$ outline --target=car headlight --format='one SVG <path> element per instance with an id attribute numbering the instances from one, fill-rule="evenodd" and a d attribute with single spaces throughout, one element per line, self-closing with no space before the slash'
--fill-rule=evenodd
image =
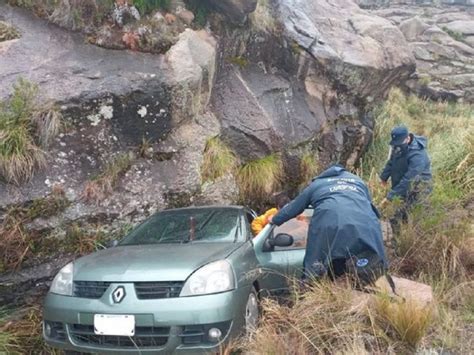
<path id="1" fill-rule="evenodd" d="M 230 263 L 224 260 L 214 262 L 210 263 L 200 268 L 189 277 L 185 283 L 181 292 L 180 296 L 189 296 L 209 294 L 222 292 L 234 289 L 235 287 L 235 277 Z"/>
<path id="2" fill-rule="evenodd" d="M 62 268 L 54 278 L 50 288 L 50 292 L 61 295 L 72 296 L 73 284 L 73 263 L 71 262 Z"/>

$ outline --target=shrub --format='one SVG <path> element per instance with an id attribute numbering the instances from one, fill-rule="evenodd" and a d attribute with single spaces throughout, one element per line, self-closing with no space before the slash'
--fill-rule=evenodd
<path id="1" fill-rule="evenodd" d="M 208 139 L 205 147 L 201 169 L 202 182 L 213 181 L 222 176 L 233 171 L 236 167 L 237 163 L 237 159 L 231 149 L 227 147 L 223 141 L 218 136 Z"/>

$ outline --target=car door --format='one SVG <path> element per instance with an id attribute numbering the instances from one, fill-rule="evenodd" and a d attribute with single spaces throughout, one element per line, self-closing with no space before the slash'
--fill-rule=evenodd
<path id="1" fill-rule="evenodd" d="M 255 253 L 263 272 L 260 282 L 261 288 L 267 290 L 272 294 L 286 293 L 288 288 L 295 279 L 300 279 L 303 271 L 303 261 L 305 252 L 309 222 L 312 215 L 313 211 L 308 209 L 296 218 L 288 221 L 280 226 L 268 225 L 254 239 L 254 243 Z M 288 234 L 292 236 L 294 240 L 293 244 L 286 247 L 270 246 L 269 240 L 281 233 Z"/>

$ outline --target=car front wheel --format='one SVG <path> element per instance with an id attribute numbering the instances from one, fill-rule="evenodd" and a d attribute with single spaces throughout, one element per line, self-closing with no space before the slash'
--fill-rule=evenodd
<path id="1" fill-rule="evenodd" d="M 245 314 L 245 328 L 247 335 L 255 331 L 257 327 L 259 318 L 259 311 L 258 298 L 256 290 L 253 286 L 252 289 L 248 297 L 246 305 Z"/>

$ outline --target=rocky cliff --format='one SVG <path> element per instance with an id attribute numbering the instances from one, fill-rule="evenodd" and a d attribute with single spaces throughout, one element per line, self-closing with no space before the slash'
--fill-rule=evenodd
<path id="1" fill-rule="evenodd" d="M 210 16 L 206 27 L 184 25 L 170 49 L 161 54 L 142 53 L 137 51 L 104 49 L 84 42 L 83 35 L 60 28 L 24 10 L 0 3 L 0 20 L 12 25 L 20 34 L 19 38 L 0 42 L 0 97 L 5 101 L 20 76 L 39 85 L 39 104 L 54 108 L 61 115 L 61 130 L 48 146 L 44 167 L 37 170 L 29 181 L 18 184 L 0 181 L 0 209 L 5 230 L 9 216 L 9 206 L 30 206 L 56 191 L 68 201 L 61 209 L 47 215 L 28 214 L 28 230 L 36 230 L 43 236 L 72 224 L 111 224 L 115 227 L 123 221 L 134 222 L 157 210 L 196 203 L 232 203 L 243 201 L 234 169 L 213 181 L 202 181 L 201 170 L 204 153 L 210 138 L 217 137 L 232 151 L 240 168 L 259 159 L 275 155 L 281 159 L 285 173 L 283 179 L 288 185 L 298 178 L 295 169 L 304 154 L 311 154 L 321 168 L 337 161 L 354 166 L 370 140 L 373 128 L 372 109 L 392 86 L 404 83 L 415 70 L 415 61 L 400 29 L 387 19 L 361 9 L 354 2 L 346 0 L 301 1 L 297 0 L 260 1 L 230 0 L 209 4 L 212 11 L 223 11 L 225 15 Z M 60 238 L 64 238 L 64 233 L 53 232 Z"/>
<path id="2" fill-rule="evenodd" d="M 416 59 L 417 70 L 416 74 L 407 84 L 410 89 L 420 95 L 429 97 L 438 100 L 460 100 L 470 102 L 474 102 L 474 1 L 468 0 L 449 0 L 435 1 L 431 0 L 419 1 L 392 1 L 360 0 L 358 4 L 372 9 L 371 13 L 388 19 L 402 31 Z"/>

